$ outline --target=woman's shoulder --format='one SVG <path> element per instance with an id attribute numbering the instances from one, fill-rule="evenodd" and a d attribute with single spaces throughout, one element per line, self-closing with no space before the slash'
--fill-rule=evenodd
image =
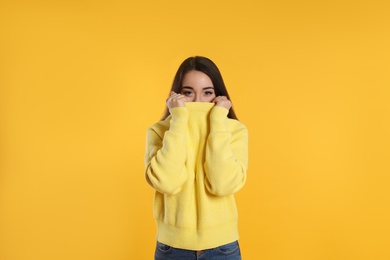
<path id="1" fill-rule="evenodd" d="M 159 134 L 163 135 L 163 133 L 169 129 L 170 125 L 171 114 L 168 117 L 155 123 L 148 127 L 148 131 L 154 131 L 158 134 L 161 135 Z"/>
<path id="2" fill-rule="evenodd" d="M 227 123 L 229 131 L 232 135 L 233 136 L 247 136 L 248 134 L 248 130 L 245 124 L 235 119 L 228 118 Z"/>
<path id="3" fill-rule="evenodd" d="M 230 128 L 239 129 L 247 129 L 246 125 L 240 121 L 236 119 L 228 118 L 227 121 L 228 125 Z"/>

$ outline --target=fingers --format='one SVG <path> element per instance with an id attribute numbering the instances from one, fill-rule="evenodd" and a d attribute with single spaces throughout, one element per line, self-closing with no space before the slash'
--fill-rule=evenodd
<path id="1" fill-rule="evenodd" d="M 228 100 L 226 96 L 219 96 L 215 97 L 215 98 L 213 102 L 215 103 L 220 102 L 227 100 Z"/>
<path id="2" fill-rule="evenodd" d="M 167 106 L 169 109 L 175 107 L 184 107 L 185 97 L 183 95 L 176 93 L 172 91 L 170 94 L 170 96 L 166 101 Z"/>
<path id="3" fill-rule="evenodd" d="M 232 106 L 231 101 L 230 103 L 230 99 L 229 101 L 226 96 L 218 96 L 212 101 L 217 105 L 215 106 L 220 106 L 225 108 L 229 110 Z"/>

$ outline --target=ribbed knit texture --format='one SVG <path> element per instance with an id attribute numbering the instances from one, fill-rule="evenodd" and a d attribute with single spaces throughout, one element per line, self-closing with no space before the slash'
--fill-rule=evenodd
<path id="1" fill-rule="evenodd" d="M 213 103 L 199 102 L 185 102 L 186 107 L 175 107 L 170 110 L 171 114 L 168 118 L 153 125 L 147 130 L 147 142 L 145 158 L 146 172 L 146 180 L 155 189 L 154 214 L 158 229 L 157 240 L 162 243 L 178 248 L 192 250 L 200 250 L 212 248 L 235 241 L 239 238 L 237 224 L 237 211 L 234 197 L 234 193 L 241 189 L 245 182 L 248 162 L 248 135 L 247 128 L 237 120 L 227 118 L 228 110 Z"/>

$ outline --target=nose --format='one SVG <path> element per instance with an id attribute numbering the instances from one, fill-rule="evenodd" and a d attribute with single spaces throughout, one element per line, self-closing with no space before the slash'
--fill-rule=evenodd
<path id="1" fill-rule="evenodd" d="M 195 98 L 195 102 L 202 102 L 201 97 L 200 95 L 196 95 Z"/>

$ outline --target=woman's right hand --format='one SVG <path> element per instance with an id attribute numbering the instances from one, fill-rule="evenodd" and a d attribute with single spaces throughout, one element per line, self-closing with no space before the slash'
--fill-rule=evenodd
<path id="1" fill-rule="evenodd" d="M 185 107 L 184 101 L 185 102 L 186 100 L 184 95 L 176 93 L 172 91 L 169 98 L 166 101 L 166 102 L 168 109 L 170 109 L 174 107 Z"/>

